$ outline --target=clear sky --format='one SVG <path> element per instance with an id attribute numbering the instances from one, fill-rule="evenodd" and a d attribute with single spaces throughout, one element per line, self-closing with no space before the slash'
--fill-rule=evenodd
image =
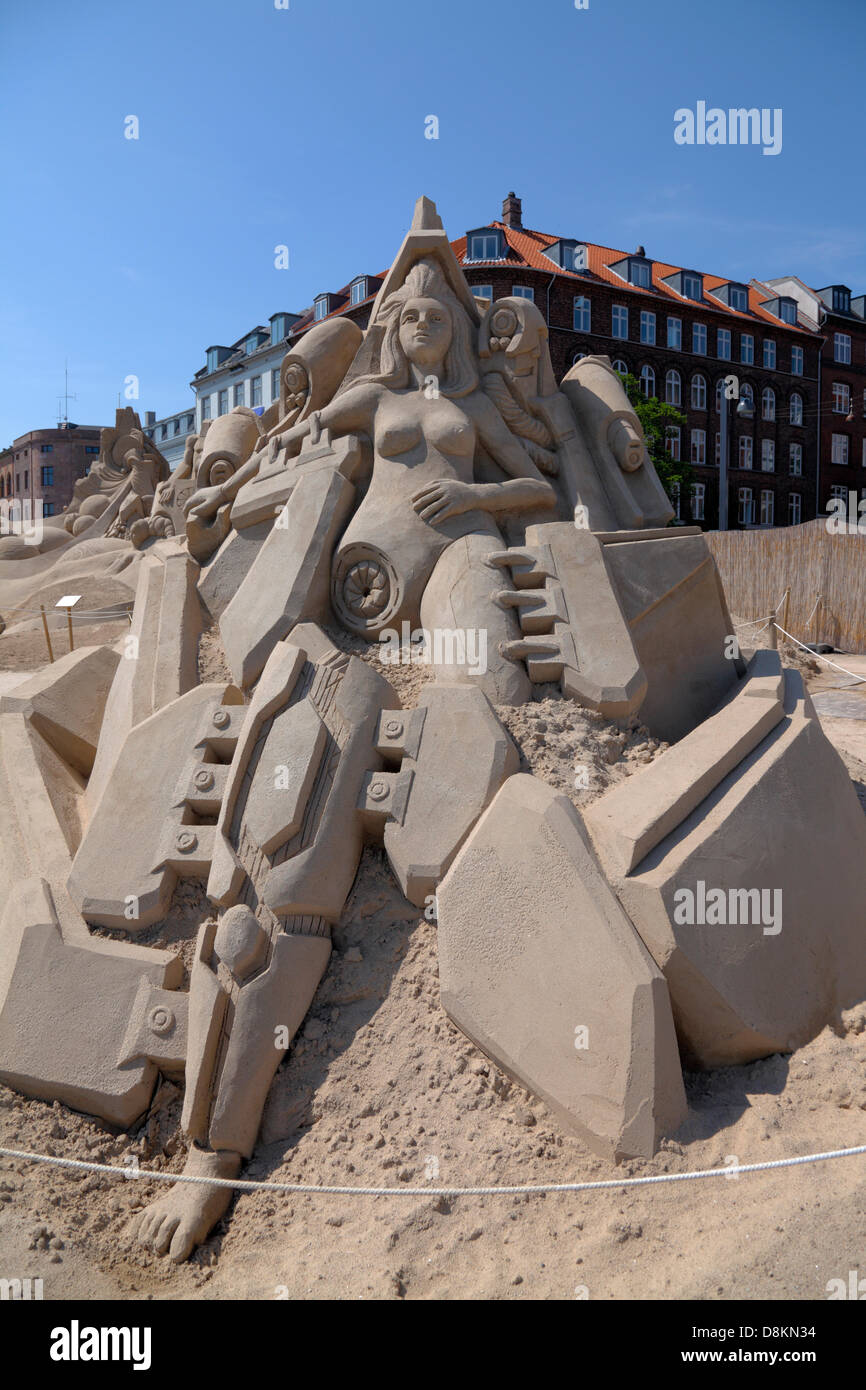
<path id="1" fill-rule="evenodd" d="M 266 0 L 0 0 L 0 267 L 0 446 L 27 430 L 54 425 L 68 357 L 72 419 L 84 424 L 109 424 L 127 375 L 140 378 L 139 409 L 168 415 L 193 403 L 189 383 L 209 343 L 230 343 L 278 310 L 301 310 L 319 293 L 390 264 L 421 192 L 433 198 L 452 237 L 500 216 L 502 199 L 511 188 L 523 198 L 525 226 L 629 249 L 642 242 L 650 256 L 738 279 L 794 273 L 816 286 L 840 281 L 866 291 L 866 195 L 863 177 L 865 2 L 856 0 L 591 0 L 584 11 L 568 0 L 291 0 L 285 10 Z M 783 145 L 777 157 L 753 147 L 675 144 L 674 111 L 706 105 L 783 109 Z M 289 246 L 290 269 L 274 268 L 274 247 Z M 139 140 L 124 138 L 125 117 L 138 116 Z M 439 140 L 425 139 L 425 117 L 438 116 Z"/>

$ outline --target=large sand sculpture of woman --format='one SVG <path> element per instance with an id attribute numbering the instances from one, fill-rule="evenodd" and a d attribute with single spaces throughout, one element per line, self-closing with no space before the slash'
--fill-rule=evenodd
<path id="1" fill-rule="evenodd" d="M 480 386 L 474 325 L 434 258 L 416 260 L 401 287 L 387 297 L 376 320 L 384 327 L 377 371 L 354 378 L 324 408 L 293 427 L 280 422 L 262 442 L 274 458 L 282 447 L 291 455 L 310 431 L 365 435 L 372 443 L 372 470 L 367 491 L 338 544 L 334 564 L 333 605 L 342 624 L 372 639 L 405 620 L 429 630 L 451 625 L 461 614 L 485 632 L 490 664 L 485 693 L 500 703 L 519 703 L 530 694 L 525 671 L 498 655 L 499 643 L 520 635 L 513 614 L 500 608 L 493 598 L 499 579 L 485 558 L 505 545 L 495 519 L 498 514 L 554 507 L 556 494 Z M 267 455 L 261 450 L 223 486 L 197 491 L 186 506 L 199 521 L 213 515 L 254 475 Z M 476 457 L 480 446 L 506 475 L 502 482 L 476 482 Z M 455 586 L 463 594 L 455 609 Z"/>

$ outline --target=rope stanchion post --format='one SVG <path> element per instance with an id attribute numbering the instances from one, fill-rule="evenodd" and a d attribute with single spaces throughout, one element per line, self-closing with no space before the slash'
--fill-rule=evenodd
<path id="1" fill-rule="evenodd" d="M 53 664 L 54 660 L 53 652 L 48 625 L 46 611 L 44 605 L 41 605 L 40 608 L 49 657 L 49 661 Z"/>
<path id="2" fill-rule="evenodd" d="M 778 650 L 778 632 L 775 613 L 769 614 L 768 623 L 769 632 L 768 635 L 768 643 L 771 650 Z"/>

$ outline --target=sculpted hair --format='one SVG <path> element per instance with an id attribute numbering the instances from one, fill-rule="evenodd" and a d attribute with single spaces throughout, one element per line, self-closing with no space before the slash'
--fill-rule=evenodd
<path id="1" fill-rule="evenodd" d="M 449 310 L 452 326 L 452 338 L 444 363 L 444 379 L 438 387 L 442 395 L 457 397 L 466 395 L 478 387 L 478 373 L 475 361 L 474 329 L 467 312 L 449 285 L 436 261 L 425 259 L 417 262 L 411 269 L 402 286 L 387 298 L 378 319 L 386 327 L 381 346 L 379 372 L 359 378 L 353 385 L 363 382 L 374 382 L 396 388 L 407 387 L 410 381 L 409 364 L 399 340 L 400 317 L 405 304 L 413 298 L 429 298 L 437 300 Z"/>

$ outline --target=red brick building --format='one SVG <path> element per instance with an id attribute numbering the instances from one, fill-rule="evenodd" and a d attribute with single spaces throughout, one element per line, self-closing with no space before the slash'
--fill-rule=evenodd
<path id="1" fill-rule="evenodd" d="M 86 474 L 98 457 L 101 427 L 82 427 L 67 422 L 54 428 L 32 431 L 17 438 L 10 447 L 0 455 L 0 500 L 13 499 L 23 502 L 42 500 L 44 516 L 56 515 L 70 503 L 74 483 Z M 35 515 L 35 507 L 30 514 Z"/>
<path id="2" fill-rule="evenodd" d="M 581 354 L 607 354 L 620 369 L 639 377 L 646 395 L 669 401 L 686 416 L 687 424 L 670 434 L 669 449 L 692 461 L 697 484 L 692 504 L 695 519 L 710 528 L 718 523 L 720 384 L 729 373 L 737 376 L 741 393 L 754 403 L 751 420 L 729 412 L 729 526 L 784 525 L 816 516 L 819 466 L 819 361 L 823 339 L 816 323 L 801 315 L 796 297 L 772 285 L 746 284 L 656 259 L 639 246 L 630 253 L 576 238 L 524 229 L 520 200 L 512 192 L 504 201 L 502 219 L 471 230 L 452 245 L 475 294 L 495 298 L 517 294 L 532 298 L 548 322 L 553 368 L 559 381 Z M 291 326 L 292 343 L 316 321 L 343 313 L 365 326 L 382 277 L 360 276 L 336 292 L 325 293 Z M 681 519 L 691 520 L 684 499 Z"/>

